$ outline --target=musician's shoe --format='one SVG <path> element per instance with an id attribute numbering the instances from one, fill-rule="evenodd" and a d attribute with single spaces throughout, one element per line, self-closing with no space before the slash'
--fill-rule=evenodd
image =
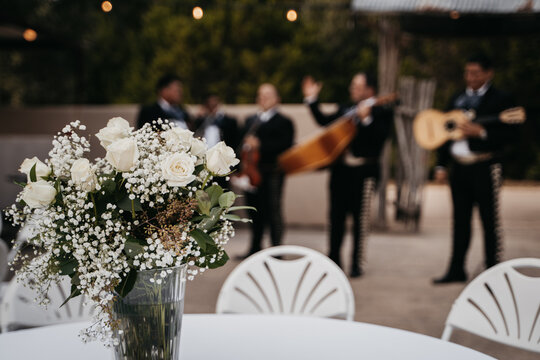
<path id="1" fill-rule="evenodd" d="M 449 273 L 444 276 L 440 278 L 433 279 L 433 284 L 437 285 L 453 283 L 462 282 L 466 282 L 467 280 L 467 275 L 464 273 Z"/>
<path id="2" fill-rule="evenodd" d="M 357 278 L 362 276 L 363 274 L 363 270 L 360 268 L 353 267 L 353 268 L 350 273 L 350 277 L 353 278 Z"/>

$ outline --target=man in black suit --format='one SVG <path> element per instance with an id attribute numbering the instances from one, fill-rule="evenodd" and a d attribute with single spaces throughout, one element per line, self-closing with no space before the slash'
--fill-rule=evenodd
<path id="1" fill-rule="evenodd" d="M 282 243 L 283 225 L 281 203 L 284 175 L 277 166 L 277 159 L 280 154 L 292 146 L 294 137 L 294 128 L 291 120 L 279 112 L 278 106 L 280 99 L 276 88 L 271 84 L 266 83 L 259 87 L 257 95 L 257 103 L 261 110 L 256 114 L 247 118 L 242 132 L 243 136 L 241 153 L 252 152 L 251 160 L 255 160 L 258 154 L 258 161 L 255 165 L 261 176 L 261 183 L 246 192 L 246 198 L 248 205 L 255 207 L 258 211 L 251 211 L 252 224 L 251 245 L 247 256 L 261 250 L 263 233 L 266 226 L 270 227 L 271 242 L 274 247 Z M 241 168 L 250 165 L 245 163 L 251 156 L 242 156 Z"/>
<path id="2" fill-rule="evenodd" d="M 502 179 L 501 154 L 503 146 L 519 137 L 519 126 L 506 124 L 498 120 L 499 113 L 515 105 L 509 95 L 495 88 L 491 83 L 494 73 L 491 61 L 481 54 L 470 58 L 466 61 L 464 76 L 467 88 L 453 97 L 446 110 L 457 109 L 474 110 L 477 118 L 461 127 L 466 139 L 455 141 L 449 141 L 438 150 L 438 162 L 435 171 L 435 180 L 444 183 L 449 175 L 453 206 L 453 243 L 451 260 L 446 274 L 442 277 L 434 280 L 434 284 L 440 284 L 466 281 L 465 260 L 471 237 L 471 221 L 474 204 L 478 205 L 484 232 L 485 265 L 487 269 L 500 261 L 501 245 L 501 235 L 498 200 Z M 479 118 L 490 119 L 490 122 L 481 124 L 475 121 Z"/>
<path id="3" fill-rule="evenodd" d="M 191 129 L 192 126 L 189 114 L 181 105 L 183 96 L 183 89 L 181 80 L 177 75 L 167 74 L 159 79 L 156 87 L 158 95 L 157 102 L 151 105 L 142 107 L 138 115 L 137 124 L 138 128 L 140 128 L 145 124 L 158 119 L 167 119 L 172 121 L 179 127 L 186 129 Z"/>
<path id="4" fill-rule="evenodd" d="M 341 248 L 345 231 L 346 216 L 351 213 L 353 220 L 353 249 L 350 275 L 357 278 L 363 274 L 362 264 L 363 250 L 363 244 L 368 234 L 371 197 L 376 183 L 380 175 L 380 165 L 379 160 L 384 144 L 390 133 L 393 116 L 392 108 L 386 107 L 374 106 L 377 86 L 375 78 L 367 74 L 362 73 L 354 75 L 349 88 L 351 102 L 339 105 L 338 110 L 330 114 L 323 114 L 319 108 L 318 96 L 322 86 L 310 77 L 305 78 L 302 85 L 303 94 L 313 116 L 318 123 L 323 126 L 329 125 L 335 120 L 347 114 L 355 118 L 357 125 L 357 133 L 349 146 L 342 155 L 331 167 L 330 184 L 329 188 L 330 192 L 330 250 L 329 257 L 341 267 Z"/>
<path id="5" fill-rule="evenodd" d="M 211 95 L 206 98 L 200 113 L 195 120 L 195 136 L 205 138 L 209 148 L 221 141 L 225 141 L 226 145 L 234 149 L 238 148 L 238 143 L 239 131 L 236 119 L 224 113 L 220 108 L 221 103 L 218 95 Z"/>

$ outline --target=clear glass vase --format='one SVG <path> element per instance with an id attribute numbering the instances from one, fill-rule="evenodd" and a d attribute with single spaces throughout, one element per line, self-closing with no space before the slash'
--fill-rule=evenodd
<path id="1" fill-rule="evenodd" d="M 124 298 L 117 296 L 113 306 L 113 316 L 118 324 L 118 329 L 114 331 L 119 344 L 114 346 L 115 360 L 179 360 L 181 326 L 184 304 L 185 287 L 187 264 L 179 267 L 147 270 L 138 272 L 136 280 L 132 290 Z"/>

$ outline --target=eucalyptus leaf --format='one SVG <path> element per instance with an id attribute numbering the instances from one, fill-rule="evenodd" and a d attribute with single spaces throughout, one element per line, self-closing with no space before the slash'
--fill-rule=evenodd
<path id="1" fill-rule="evenodd" d="M 107 193 L 114 193 L 116 189 L 116 183 L 114 180 L 110 179 L 108 179 L 101 184 L 101 189 Z"/>
<path id="2" fill-rule="evenodd" d="M 218 207 L 214 207 L 210 212 L 209 216 L 205 218 L 199 223 L 198 228 L 205 230 L 209 230 L 215 226 L 219 220 L 221 215 L 223 211 L 224 210 Z"/>
<path id="3" fill-rule="evenodd" d="M 236 199 L 236 195 L 233 192 L 229 191 L 230 192 L 223 193 L 219 198 L 219 203 L 220 207 L 224 208 L 228 208 L 232 206 L 234 203 Z"/>
<path id="4" fill-rule="evenodd" d="M 206 215 L 210 215 L 210 211 L 212 207 L 210 196 L 205 191 L 201 190 L 197 190 L 196 193 L 196 197 L 199 210 L 200 213 Z"/>
<path id="5" fill-rule="evenodd" d="M 23 182 L 14 181 L 14 185 L 15 184 L 24 188 L 24 186 L 25 188 L 27 184 Z"/>
<path id="6" fill-rule="evenodd" d="M 214 206 L 218 205 L 220 196 L 223 194 L 223 189 L 218 185 L 212 185 L 205 190 L 208 195 L 209 195 L 211 204 L 211 207 L 216 207 Z"/>
<path id="7" fill-rule="evenodd" d="M 213 240 L 210 235 L 199 229 L 195 229 L 190 232 L 190 234 L 195 240 L 203 252 L 206 252 L 208 247 L 214 245 L 215 247 L 215 244 Z"/>
<path id="8" fill-rule="evenodd" d="M 230 211 L 245 210 L 251 210 L 256 211 L 258 210 L 254 207 L 250 206 L 233 206 L 228 209 L 229 213 Z"/>
<path id="9" fill-rule="evenodd" d="M 240 217 L 240 216 L 233 214 L 226 214 L 225 213 L 224 218 L 231 221 L 247 223 L 251 223 L 252 221 L 251 219 L 243 218 Z"/>

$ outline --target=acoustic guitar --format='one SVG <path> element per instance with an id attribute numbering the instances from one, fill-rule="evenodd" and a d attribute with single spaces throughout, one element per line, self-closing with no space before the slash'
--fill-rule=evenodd
<path id="1" fill-rule="evenodd" d="M 354 117 L 357 107 L 336 120 L 322 131 L 304 142 L 293 147 L 281 154 L 278 159 L 278 163 L 281 169 L 287 174 L 292 174 L 315 170 L 328 166 L 334 162 L 344 151 L 354 138 L 356 134 L 357 128 Z M 359 104 L 363 106 L 375 106 L 396 102 L 397 94 L 389 94 L 378 98 L 369 104 Z"/>
<path id="2" fill-rule="evenodd" d="M 515 107 L 502 112 L 497 116 L 475 118 L 474 111 L 453 110 L 445 113 L 437 110 L 431 109 L 424 110 L 418 113 L 413 122 L 413 131 L 415 139 L 419 146 L 427 150 L 434 150 L 450 140 L 459 140 L 464 138 L 463 133 L 459 127 L 461 124 L 472 121 L 481 124 L 485 124 L 496 121 L 500 121 L 509 124 L 516 124 L 523 123 L 526 118 L 524 107 Z"/>

